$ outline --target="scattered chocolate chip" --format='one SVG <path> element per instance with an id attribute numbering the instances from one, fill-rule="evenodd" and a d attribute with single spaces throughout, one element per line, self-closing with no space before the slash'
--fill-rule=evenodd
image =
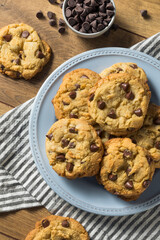
<path id="1" fill-rule="evenodd" d="M 126 93 L 125 97 L 129 100 L 133 100 L 135 97 L 135 96 L 132 91 L 128 91 L 130 92 Z"/>
<path id="2" fill-rule="evenodd" d="M 66 168 L 68 172 L 72 172 L 73 171 L 74 165 L 73 164 L 68 162 L 66 165 Z"/>
<path id="3" fill-rule="evenodd" d="M 127 92 L 130 85 L 128 84 L 130 83 L 126 83 L 124 82 L 120 84 L 120 87 L 126 92 Z"/>
<path id="4" fill-rule="evenodd" d="M 155 148 L 159 149 L 160 151 L 160 141 L 157 141 L 155 144 Z"/>
<path id="5" fill-rule="evenodd" d="M 63 2 L 59 4 L 60 8 L 63 8 Z"/>
<path id="6" fill-rule="evenodd" d="M 146 157 L 149 164 L 152 164 L 150 163 L 154 160 L 150 157 L 152 156 L 147 155 Z"/>
<path id="7" fill-rule="evenodd" d="M 155 125 L 160 125 L 160 117 L 158 117 L 154 119 L 153 122 Z"/>
<path id="8" fill-rule="evenodd" d="M 22 54 L 21 53 L 18 55 L 21 60 L 22 58 Z"/>
<path id="9" fill-rule="evenodd" d="M 97 135 L 100 137 L 102 137 L 103 130 L 99 129 L 96 129 Z"/>
<path id="10" fill-rule="evenodd" d="M 0 66 L 0 67 L 2 71 L 6 68 L 5 67 L 2 63 Z"/>
<path id="11" fill-rule="evenodd" d="M 52 139 L 53 135 L 52 133 L 45 136 L 50 140 Z"/>
<path id="12" fill-rule="evenodd" d="M 56 0 L 47 0 L 50 2 L 48 3 L 55 4 L 56 2 Z"/>
<path id="13" fill-rule="evenodd" d="M 55 26 L 56 24 L 56 20 L 54 19 L 50 19 L 49 22 L 50 27 L 51 26 Z"/>
<path id="14" fill-rule="evenodd" d="M 146 17 L 148 13 L 147 10 L 140 10 L 141 15 L 142 17 Z"/>
<path id="15" fill-rule="evenodd" d="M 78 116 L 76 114 L 72 113 L 70 113 L 69 116 L 70 118 L 74 118 L 78 119 Z"/>
<path id="16" fill-rule="evenodd" d="M 27 31 L 23 31 L 21 35 L 22 38 L 29 38 L 27 37 L 31 34 Z"/>
<path id="17" fill-rule="evenodd" d="M 65 27 L 61 27 L 63 26 L 59 27 L 58 31 L 61 35 L 62 34 L 65 32 Z"/>
<path id="18" fill-rule="evenodd" d="M 129 180 L 125 183 L 125 187 L 130 190 L 134 189 L 133 188 L 133 182 L 130 180 Z"/>
<path id="19" fill-rule="evenodd" d="M 63 148 L 68 146 L 69 142 L 69 140 L 67 139 L 62 139 L 61 144 L 61 145 Z"/>
<path id="20" fill-rule="evenodd" d="M 132 141 L 132 143 L 137 144 L 137 141 L 135 139 L 131 139 Z"/>
<path id="21" fill-rule="evenodd" d="M 132 151 L 131 151 L 127 149 L 126 148 L 123 152 L 123 155 L 124 159 L 128 159 L 132 158 Z"/>
<path id="22" fill-rule="evenodd" d="M 105 108 L 106 104 L 104 101 L 98 101 L 97 104 L 99 109 L 103 110 Z"/>
<path id="23" fill-rule="evenodd" d="M 42 11 L 38 11 L 36 14 L 36 16 L 38 19 L 42 19 L 44 16 Z"/>
<path id="24" fill-rule="evenodd" d="M 90 103 L 92 101 L 93 101 L 95 95 L 96 94 L 92 93 L 89 98 Z"/>
<path id="25" fill-rule="evenodd" d="M 149 187 L 149 186 L 151 182 L 150 180 L 145 180 L 143 183 L 143 187 L 145 188 Z"/>
<path id="26" fill-rule="evenodd" d="M 141 108 L 138 109 L 133 112 L 139 117 L 143 115 L 142 110 Z"/>
<path id="27" fill-rule="evenodd" d="M 99 147 L 94 143 L 93 142 L 90 146 L 91 153 L 92 152 L 97 152 L 99 149 Z"/>
<path id="28" fill-rule="evenodd" d="M 12 38 L 12 35 L 11 34 L 7 34 L 3 36 L 3 39 L 8 42 L 10 42 Z"/>
<path id="29" fill-rule="evenodd" d="M 45 228 L 49 226 L 50 224 L 50 223 L 47 219 L 43 219 L 45 220 L 42 220 L 42 226 Z"/>
<path id="30" fill-rule="evenodd" d="M 117 118 L 116 114 L 114 110 L 112 110 L 108 113 L 108 117 L 113 118 L 111 119 L 116 119 Z"/>
<path id="31" fill-rule="evenodd" d="M 59 26 L 65 26 L 65 22 L 61 17 L 59 20 Z"/>
<path id="32" fill-rule="evenodd" d="M 80 88 L 80 84 L 75 84 L 75 88 L 76 86 L 75 90 L 78 90 Z"/>
<path id="33" fill-rule="evenodd" d="M 63 105 L 68 105 L 70 104 L 62 100 Z"/>
<path id="34" fill-rule="evenodd" d="M 55 17 L 55 13 L 54 13 L 50 11 L 49 12 L 48 10 L 47 15 L 49 19 L 54 19 Z"/>
<path id="35" fill-rule="evenodd" d="M 74 142 L 70 142 L 68 148 L 75 148 L 75 146 L 76 146 Z"/>
<path id="36" fill-rule="evenodd" d="M 37 52 L 37 57 L 41 59 L 42 59 L 46 56 L 40 51 Z"/>
<path id="37" fill-rule="evenodd" d="M 108 154 L 106 149 L 104 152 L 104 156 L 107 156 Z"/>
<path id="38" fill-rule="evenodd" d="M 131 173 L 131 168 L 129 166 L 126 170 L 127 175 L 129 175 L 130 171 Z"/>
<path id="39" fill-rule="evenodd" d="M 132 65 L 128 65 L 134 69 L 137 69 L 139 67 L 135 64 L 130 64 Z"/>
<path id="40" fill-rule="evenodd" d="M 68 221 L 67 220 L 63 220 L 62 222 L 62 226 L 66 228 L 68 228 L 70 225 Z"/>
<path id="41" fill-rule="evenodd" d="M 73 91 L 69 93 L 69 96 L 71 99 L 75 99 L 77 94 L 76 91 Z"/>
<path id="42" fill-rule="evenodd" d="M 18 65 L 20 64 L 20 59 L 18 58 L 19 59 L 15 59 L 14 62 L 17 66 Z"/>
<path id="43" fill-rule="evenodd" d="M 108 179 L 112 181 L 116 181 L 117 179 L 117 175 L 111 173 L 108 175 Z"/>
<path id="44" fill-rule="evenodd" d="M 62 153 L 61 153 L 56 156 L 56 160 L 58 160 L 62 162 L 66 161 L 64 160 L 66 159 L 64 154 Z"/>
<path id="45" fill-rule="evenodd" d="M 69 132 L 72 133 L 76 133 L 77 135 L 78 131 L 75 127 L 73 127 L 69 129 Z"/>

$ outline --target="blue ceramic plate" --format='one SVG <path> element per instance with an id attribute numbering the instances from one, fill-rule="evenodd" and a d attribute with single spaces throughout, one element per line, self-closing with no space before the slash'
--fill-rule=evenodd
<path id="1" fill-rule="evenodd" d="M 49 186 L 61 197 L 73 205 L 81 209 L 97 214 L 114 216 L 127 215 L 144 211 L 157 205 L 160 203 L 160 170 L 156 170 L 153 180 L 149 188 L 142 194 L 138 200 L 131 202 L 126 202 L 109 193 L 101 186 L 97 183 L 95 177 L 72 180 L 69 180 L 59 176 L 54 172 L 49 164 L 45 151 L 45 136 L 51 126 L 56 120 L 53 106 L 51 102 L 52 99 L 56 93 L 62 81 L 64 75 L 72 70 L 79 68 L 88 68 L 99 73 L 105 68 L 110 66 L 118 62 L 132 62 L 143 68 L 148 76 L 150 88 L 152 93 L 152 102 L 160 105 L 160 62 L 145 54 L 132 50 L 121 48 L 102 48 L 85 52 L 70 59 L 55 70 L 48 78 L 40 89 L 35 99 L 30 118 L 30 145 L 35 162 L 42 176 Z"/>

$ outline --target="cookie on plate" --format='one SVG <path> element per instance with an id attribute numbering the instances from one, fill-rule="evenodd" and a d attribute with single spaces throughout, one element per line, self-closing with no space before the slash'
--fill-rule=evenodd
<path id="1" fill-rule="evenodd" d="M 150 104 L 149 107 L 145 120 L 143 127 L 140 129 L 134 134 L 130 136 L 133 142 L 142 147 L 147 149 L 153 160 L 155 162 L 155 166 L 156 168 L 160 168 L 160 106 L 158 106 L 154 104 Z"/>
<path id="2" fill-rule="evenodd" d="M 61 239 L 70 240 L 89 240 L 89 236 L 85 229 L 84 228 L 79 222 L 72 218 L 59 216 L 53 215 L 51 215 L 44 218 L 40 221 L 36 222 L 35 227 L 35 229 L 28 233 L 28 234 L 25 239 L 26 240 L 42 240 L 46 239 L 57 240 L 63 240 Z"/>
<path id="3" fill-rule="evenodd" d="M 46 136 L 46 151 L 49 162 L 52 167 L 59 175 L 67 178 L 74 179 L 80 177 L 84 177 L 96 175 L 98 173 L 103 153 L 103 148 L 101 140 L 92 126 L 86 121 L 72 118 L 74 119 L 62 119 L 54 123 L 49 130 Z"/>
<path id="4" fill-rule="evenodd" d="M 50 55 L 50 47 L 45 41 L 41 40 L 36 31 L 30 26 L 21 22 L 20 24 L 12 24 L 4 27 L 0 29 L 0 72 L 9 76 L 13 78 L 19 78 L 23 77 L 25 79 L 30 79 L 42 70 L 43 66 L 49 61 Z"/>
<path id="5" fill-rule="evenodd" d="M 89 99 L 88 102 L 89 112 L 92 118 L 107 132 L 116 136 L 120 136 L 128 134 L 129 132 L 133 132 L 137 130 L 142 127 L 147 110 L 151 95 L 148 84 L 145 82 L 145 89 L 139 80 L 139 78 L 133 75 L 126 73 L 118 73 L 116 74 L 110 74 L 105 78 L 98 81 L 95 85 L 90 91 Z"/>
<path id="6" fill-rule="evenodd" d="M 121 73 L 125 72 L 135 76 L 139 78 L 145 83 L 147 80 L 148 82 L 147 77 L 143 69 L 138 66 L 137 64 L 130 62 L 122 62 L 114 64 L 112 66 L 107 68 L 103 70 L 100 74 L 101 77 L 104 78 L 110 74 L 117 73 Z"/>
<path id="7" fill-rule="evenodd" d="M 100 182 L 102 183 L 105 189 L 127 201 L 136 200 L 145 189 L 149 186 L 152 179 L 155 169 L 154 163 L 151 158 L 147 150 L 143 148 L 132 143 L 131 139 L 127 138 L 116 138 L 110 140 L 105 143 L 105 155 L 101 163 L 101 167 L 100 172 L 98 177 Z"/>
<path id="8" fill-rule="evenodd" d="M 64 76 L 63 81 L 57 93 L 52 101 L 57 119 L 68 118 L 74 118 L 83 119 L 89 121 L 91 124 L 93 121 L 88 112 L 88 104 L 87 106 L 88 94 L 89 90 L 93 87 L 96 82 L 102 78 L 95 72 L 88 69 L 77 69 L 68 73 Z"/>

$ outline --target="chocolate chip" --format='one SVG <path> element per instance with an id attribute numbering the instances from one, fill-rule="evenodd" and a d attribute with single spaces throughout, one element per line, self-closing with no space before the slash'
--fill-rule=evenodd
<path id="1" fill-rule="evenodd" d="M 127 149 L 126 148 L 123 152 L 123 155 L 124 159 L 128 159 L 132 158 L 132 151 L 131 151 Z"/>
<path id="2" fill-rule="evenodd" d="M 63 220 L 62 222 L 62 226 L 66 228 L 68 228 L 70 225 L 68 221 L 67 220 Z"/>
<path id="3" fill-rule="evenodd" d="M 11 34 L 7 34 L 3 36 L 3 39 L 8 42 L 10 42 L 12 38 L 12 35 Z"/>
<path id="4" fill-rule="evenodd" d="M 84 0 L 84 4 L 87 6 L 90 6 L 91 2 L 91 0 Z"/>
<path id="5" fill-rule="evenodd" d="M 37 57 L 41 59 L 42 59 L 46 56 L 40 51 L 37 52 Z"/>
<path id="6" fill-rule="evenodd" d="M 21 53 L 18 55 L 21 60 L 22 58 L 22 54 Z"/>
<path id="7" fill-rule="evenodd" d="M 5 67 L 2 63 L 0 66 L 0 67 L 2 71 L 6 68 Z"/>
<path id="8" fill-rule="evenodd" d="M 129 175 L 130 171 L 131 173 L 131 168 L 129 166 L 126 170 L 127 175 Z"/>
<path id="9" fill-rule="evenodd" d="M 31 34 L 27 31 L 23 31 L 21 35 L 22 38 L 29 38 L 27 37 Z"/>
<path id="10" fill-rule="evenodd" d="M 64 160 L 66 159 L 64 154 L 62 153 L 61 153 L 56 156 L 56 160 L 58 160 L 62 162 L 66 161 Z"/>
<path id="11" fill-rule="evenodd" d="M 96 29 L 97 27 L 97 20 L 93 20 L 95 21 L 92 21 L 90 25 L 94 28 Z"/>
<path id="12" fill-rule="evenodd" d="M 91 0 L 91 6 L 93 7 L 97 7 L 99 5 L 97 1 L 96 3 L 96 0 Z"/>
<path id="13" fill-rule="evenodd" d="M 77 14 L 81 14 L 83 12 L 83 8 L 80 6 L 76 6 L 75 10 Z"/>
<path id="14" fill-rule="evenodd" d="M 79 31 L 80 27 L 80 24 L 77 24 L 73 26 L 74 29 L 78 31 Z"/>
<path id="15" fill-rule="evenodd" d="M 19 59 L 15 59 L 14 62 L 17 66 L 18 65 L 20 64 L 20 59 L 18 58 Z"/>
<path id="16" fill-rule="evenodd" d="M 68 172 L 72 172 L 73 171 L 74 165 L 73 164 L 68 162 L 66 165 L 66 168 Z"/>
<path id="17" fill-rule="evenodd" d="M 114 110 L 111 110 L 109 114 L 108 113 L 108 117 L 113 118 L 111 119 L 116 119 L 117 118 L 116 114 Z"/>
<path id="18" fill-rule="evenodd" d="M 52 139 L 53 135 L 52 133 L 45 136 L 50 140 Z"/>
<path id="19" fill-rule="evenodd" d="M 103 3 L 103 4 L 99 6 L 99 11 L 105 13 L 106 9 L 105 3 Z"/>
<path id="20" fill-rule="evenodd" d="M 117 179 L 117 175 L 111 173 L 108 175 L 108 179 L 112 181 L 116 181 Z"/>
<path id="21" fill-rule="evenodd" d="M 45 220 L 42 220 L 42 226 L 45 228 L 49 226 L 50 224 L 50 223 L 47 219 L 43 219 Z"/>
<path id="22" fill-rule="evenodd" d="M 141 16 L 143 17 L 147 17 L 147 12 L 148 14 L 147 10 L 140 10 Z"/>
<path id="23" fill-rule="evenodd" d="M 78 23 L 75 19 L 76 18 L 70 17 L 68 20 L 69 24 L 72 26 L 73 26 Z"/>
<path id="24" fill-rule="evenodd" d="M 67 8 L 66 9 L 65 13 L 67 18 L 71 17 L 72 16 L 72 12 L 71 9 Z"/>
<path id="25" fill-rule="evenodd" d="M 129 91 L 125 96 L 128 100 L 132 100 L 136 97 L 135 96 L 132 91 Z"/>
<path id="26" fill-rule="evenodd" d="M 153 122 L 155 125 L 160 125 L 160 117 L 158 117 L 154 119 Z"/>
<path id="27" fill-rule="evenodd" d="M 63 26 L 59 27 L 58 31 L 61 35 L 62 34 L 65 32 L 65 27 L 61 27 Z"/>
<path id="28" fill-rule="evenodd" d="M 159 149 L 160 151 L 160 141 L 157 141 L 155 144 L 155 148 Z"/>
<path id="29" fill-rule="evenodd" d="M 76 147 L 74 146 L 76 146 L 74 142 L 70 142 L 68 148 L 72 148 L 72 149 Z"/>
<path id="30" fill-rule="evenodd" d="M 44 16 L 42 11 L 38 11 L 36 14 L 36 16 L 38 19 L 42 19 Z"/>
<path id="31" fill-rule="evenodd" d="M 61 3 L 59 3 L 60 8 L 63 8 L 63 2 Z"/>
<path id="32" fill-rule="evenodd" d="M 96 129 L 97 135 L 100 137 L 102 137 L 103 132 L 104 131 L 100 129 Z"/>
<path id="33" fill-rule="evenodd" d="M 78 119 L 78 116 L 76 114 L 72 113 L 70 113 L 69 116 L 70 118 L 74 118 Z"/>
<path id="34" fill-rule="evenodd" d="M 113 24 L 111 27 L 112 30 L 116 31 L 119 27 L 119 25 L 117 24 Z"/>
<path id="35" fill-rule="evenodd" d="M 65 22 L 61 17 L 59 20 L 59 26 L 65 26 Z"/>
<path id="36" fill-rule="evenodd" d="M 82 26 L 87 32 L 90 28 L 90 24 L 88 22 L 84 22 L 82 25 Z"/>
<path id="37" fill-rule="evenodd" d="M 73 127 L 69 129 L 69 132 L 72 133 L 76 133 L 77 135 L 78 131 L 75 127 Z"/>
<path id="38" fill-rule="evenodd" d="M 56 24 L 56 20 L 54 19 L 50 19 L 49 22 L 50 27 L 51 26 L 55 26 Z"/>
<path id="39" fill-rule="evenodd" d="M 106 149 L 104 152 L 104 156 L 107 156 L 108 154 Z"/>
<path id="40" fill-rule="evenodd" d="M 75 90 L 78 90 L 80 88 L 80 84 L 75 84 L 75 88 L 76 86 Z"/>
<path id="41" fill-rule="evenodd" d="M 131 139 L 132 141 L 132 143 L 137 144 L 137 141 L 135 139 Z"/>
<path id="42" fill-rule="evenodd" d="M 143 115 L 142 110 L 141 108 L 138 109 L 133 112 L 139 117 Z"/>
<path id="43" fill-rule="evenodd" d="M 93 93 L 89 96 L 89 100 L 90 102 L 93 101 L 95 94 Z"/>
<path id="44" fill-rule="evenodd" d="M 106 8 L 110 10 L 114 10 L 114 7 L 112 3 L 110 2 L 108 3 Z"/>
<path id="45" fill-rule="evenodd" d="M 149 186 L 151 182 L 150 180 L 145 180 L 143 183 L 143 187 L 145 188 L 149 187 Z"/>
<path id="46" fill-rule="evenodd" d="M 133 188 L 133 182 L 130 180 L 129 180 L 125 183 L 125 187 L 130 190 L 134 189 Z"/>
<path id="47" fill-rule="evenodd" d="M 61 145 L 63 148 L 68 146 L 69 142 L 69 140 L 67 139 L 62 139 L 61 144 Z"/>
<path id="48" fill-rule="evenodd" d="M 74 0 L 69 0 L 68 2 L 68 6 L 72 8 L 76 6 L 76 1 Z"/>
<path id="49" fill-rule="evenodd" d="M 111 17 L 115 14 L 114 11 L 110 10 L 107 10 L 106 12 L 109 17 Z"/>
<path id="50" fill-rule="evenodd" d="M 94 143 L 93 142 L 90 146 L 91 153 L 92 152 L 97 152 L 99 149 L 99 147 Z"/>
<path id="51" fill-rule="evenodd" d="M 99 109 L 103 110 L 105 108 L 106 104 L 104 101 L 98 101 L 97 104 Z"/>
<path id="52" fill-rule="evenodd" d="M 49 12 L 48 10 L 47 15 L 49 19 L 54 19 L 55 17 L 55 13 L 54 13 L 50 11 Z"/>
<path id="53" fill-rule="evenodd" d="M 47 0 L 50 2 L 48 3 L 55 4 L 56 2 L 56 0 Z"/>
<path id="54" fill-rule="evenodd" d="M 104 24 L 100 24 L 102 23 L 98 24 L 97 29 L 97 31 L 100 31 L 104 29 L 105 28 Z"/>
<path id="55" fill-rule="evenodd" d="M 62 100 L 63 105 L 68 105 L 70 104 Z"/>
<path id="56" fill-rule="evenodd" d="M 82 75 L 81 78 L 84 78 L 89 79 L 89 77 L 85 75 Z"/>
<path id="57" fill-rule="evenodd" d="M 75 99 L 77 94 L 75 91 L 73 91 L 69 93 L 69 97 L 72 99 Z"/>
<path id="58" fill-rule="evenodd" d="M 154 160 L 150 157 L 152 156 L 147 155 L 146 157 L 149 164 L 152 164 L 150 163 Z"/>
<path id="59" fill-rule="evenodd" d="M 137 69 L 139 67 L 135 64 L 130 64 L 132 65 L 128 65 L 134 69 Z"/>
<path id="60" fill-rule="evenodd" d="M 126 93 L 130 85 L 128 84 L 130 83 L 126 83 L 124 82 L 120 84 L 120 86 Z"/>

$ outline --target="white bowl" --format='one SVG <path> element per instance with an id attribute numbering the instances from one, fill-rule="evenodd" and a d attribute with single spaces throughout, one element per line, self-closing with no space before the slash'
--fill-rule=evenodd
<path id="1" fill-rule="evenodd" d="M 68 0 L 64 0 L 63 5 L 62 11 L 64 19 L 68 27 L 75 33 L 79 36 L 85 38 L 95 38 L 100 36 L 108 31 L 114 22 L 116 13 L 116 9 L 115 4 L 113 0 L 110 0 L 110 3 L 111 1 L 113 5 L 115 10 L 114 11 L 115 13 L 107 27 L 106 27 L 102 30 L 98 32 L 94 33 L 83 33 L 74 29 L 69 23 L 65 15 L 65 11 L 67 4 Z"/>

